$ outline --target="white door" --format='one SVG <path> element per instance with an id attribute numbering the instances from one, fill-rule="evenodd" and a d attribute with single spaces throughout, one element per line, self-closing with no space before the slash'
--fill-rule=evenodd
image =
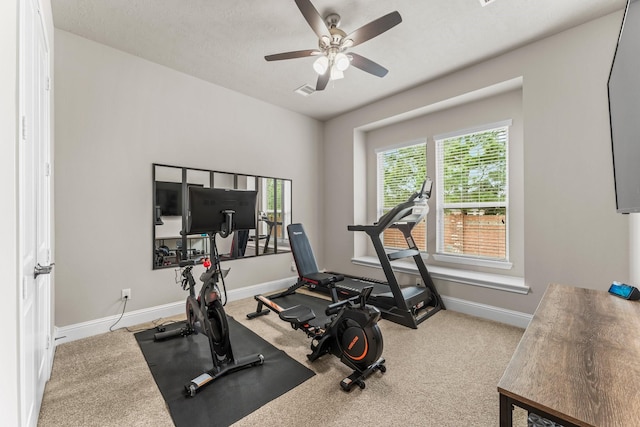
<path id="1" fill-rule="evenodd" d="M 49 70 L 49 57 L 45 26 L 40 15 L 37 0 L 21 0 L 20 5 L 20 88 L 21 138 L 19 152 L 19 197 L 20 251 L 22 283 L 20 303 L 20 386 L 21 425 L 26 426 L 36 426 L 45 384 L 50 375 L 51 317 L 51 296 L 49 268 L 51 261 L 51 233 L 50 216 L 51 208 L 50 159 L 51 137 L 50 133 Z M 45 266 L 41 270 L 44 274 L 34 274 L 39 266 Z"/>

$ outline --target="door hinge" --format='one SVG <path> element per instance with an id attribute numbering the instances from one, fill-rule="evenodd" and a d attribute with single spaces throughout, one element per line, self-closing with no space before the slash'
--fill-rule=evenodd
<path id="1" fill-rule="evenodd" d="M 45 163 L 45 175 L 46 177 L 50 177 L 51 171 L 50 163 L 46 162 L 48 163 Z"/>
<path id="2" fill-rule="evenodd" d="M 50 89 L 50 78 L 48 77 L 46 77 L 45 84 L 45 90 L 49 91 Z"/>
<path id="3" fill-rule="evenodd" d="M 47 249 L 46 254 L 46 264 L 50 264 L 51 258 L 51 250 L 49 249 Z"/>
<path id="4" fill-rule="evenodd" d="M 21 119 L 22 125 L 22 139 L 25 140 L 26 140 L 26 116 L 22 116 L 22 121 Z"/>
<path id="5" fill-rule="evenodd" d="M 27 289 L 26 282 L 26 277 L 23 277 L 22 284 L 22 289 L 21 291 L 23 300 L 27 299 L 26 298 L 26 287 Z"/>
<path id="6" fill-rule="evenodd" d="M 49 349 L 51 344 L 51 336 L 49 335 L 47 335 L 46 340 L 46 345 L 45 349 Z"/>

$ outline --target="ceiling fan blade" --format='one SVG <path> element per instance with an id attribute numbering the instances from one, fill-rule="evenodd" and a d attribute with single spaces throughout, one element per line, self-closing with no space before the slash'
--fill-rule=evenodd
<path id="1" fill-rule="evenodd" d="M 320 55 L 322 52 L 313 48 L 312 50 L 304 50 L 287 52 L 276 54 L 269 55 L 265 56 L 265 61 L 272 61 L 290 59 Z"/>
<path id="2" fill-rule="evenodd" d="M 345 37 L 345 40 L 350 38 L 353 42 L 350 46 L 354 46 L 362 43 L 388 30 L 402 22 L 402 18 L 398 12 L 394 11 L 363 26 L 357 29 Z"/>
<path id="3" fill-rule="evenodd" d="M 319 38 L 324 35 L 328 34 L 328 28 L 324 20 L 317 10 L 309 0 L 295 0 L 298 7 L 304 17 L 310 26 Z"/>
<path id="4" fill-rule="evenodd" d="M 388 70 L 380 65 L 360 55 L 353 53 L 348 53 L 352 57 L 351 61 L 351 65 L 364 71 L 379 77 L 384 77 L 388 72 Z"/>
<path id="5" fill-rule="evenodd" d="M 321 91 L 325 89 L 330 79 L 330 70 L 327 70 L 324 74 L 320 75 L 319 75 L 316 86 L 316 91 Z"/>

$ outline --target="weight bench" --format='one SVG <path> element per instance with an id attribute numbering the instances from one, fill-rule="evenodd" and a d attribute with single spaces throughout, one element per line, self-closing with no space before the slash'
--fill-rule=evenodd
<path id="1" fill-rule="evenodd" d="M 312 289 L 329 292 L 334 303 L 340 301 L 335 284 L 344 280 L 344 275 L 326 273 L 318 271 L 317 263 L 312 248 L 301 224 L 290 224 L 287 228 L 289 235 L 289 240 L 298 275 L 296 283 L 280 293 L 274 294 L 268 297 L 261 295 L 254 296 L 258 304 L 256 311 L 247 315 L 249 319 L 266 314 L 270 311 L 263 308 L 269 307 L 278 313 L 280 318 L 295 325 L 304 325 L 316 317 L 315 313 L 307 307 L 296 306 L 289 308 L 280 307 L 273 300 L 293 294 L 302 286 L 306 286 Z"/>
<path id="2" fill-rule="evenodd" d="M 334 289 L 330 285 L 344 280 L 344 276 L 340 274 L 335 274 L 320 272 L 312 249 L 302 224 L 297 223 L 288 225 L 287 228 L 292 253 L 298 273 L 298 280 L 297 287 L 305 285 L 312 289 Z M 332 299 L 337 302 L 337 295 L 335 299 L 332 290 Z"/>

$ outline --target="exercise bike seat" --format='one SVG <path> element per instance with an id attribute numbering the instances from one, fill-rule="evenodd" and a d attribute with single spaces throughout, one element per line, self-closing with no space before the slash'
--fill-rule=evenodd
<path id="1" fill-rule="evenodd" d="M 316 317 L 312 309 L 306 306 L 300 305 L 295 306 L 291 307 L 284 310 L 279 313 L 279 317 L 283 320 L 297 325 L 300 324 L 304 324 Z"/>

